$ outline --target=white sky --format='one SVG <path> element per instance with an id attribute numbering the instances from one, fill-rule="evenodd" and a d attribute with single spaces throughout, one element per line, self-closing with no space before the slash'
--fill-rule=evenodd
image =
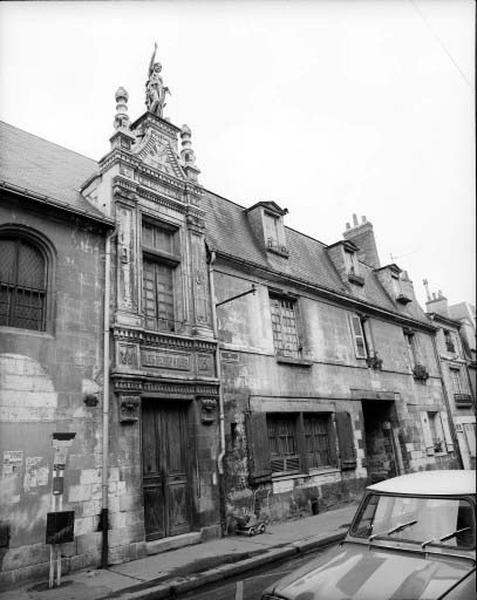
<path id="1" fill-rule="evenodd" d="M 98 160 L 108 151 L 115 110 L 114 91 L 122 84 L 130 93 L 129 110 L 132 121 L 144 112 L 144 89 L 147 67 L 156 40 L 165 83 L 172 91 L 164 114 L 176 125 L 189 124 L 203 186 L 247 207 L 260 200 L 272 200 L 289 209 L 285 224 L 329 244 L 339 240 L 353 212 L 373 222 L 382 264 L 393 262 L 408 270 L 421 303 L 425 297 L 421 279 L 427 277 L 433 292 L 441 288 L 451 303 L 475 300 L 475 186 L 473 0 L 350 0 L 277 2 L 257 0 L 253 2 L 0 2 L 0 119 Z"/>

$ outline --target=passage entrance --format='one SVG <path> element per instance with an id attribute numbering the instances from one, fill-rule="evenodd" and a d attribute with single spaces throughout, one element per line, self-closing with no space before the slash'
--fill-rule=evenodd
<path id="1" fill-rule="evenodd" d="M 402 470 L 402 460 L 400 452 L 398 436 L 398 424 L 394 402 L 379 400 L 363 400 L 362 405 L 364 422 L 368 477 L 372 483 L 401 474 Z"/>
<path id="2" fill-rule="evenodd" d="M 186 451 L 188 438 L 187 425 L 187 407 L 180 404 L 145 398 L 142 404 L 142 441 L 143 463 L 143 483 L 146 541 L 190 532 L 190 504 L 188 455 Z"/>

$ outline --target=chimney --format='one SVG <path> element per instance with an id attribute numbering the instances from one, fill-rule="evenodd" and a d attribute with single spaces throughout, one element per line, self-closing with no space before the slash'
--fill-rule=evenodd
<path id="1" fill-rule="evenodd" d="M 343 234 L 343 237 L 347 240 L 351 241 L 359 247 L 358 259 L 375 269 L 380 267 L 380 263 L 375 240 L 372 223 L 368 221 L 364 215 L 362 218 L 362 222 L 358 224 L 358 220 L 356 214 L 353 214 L 353 224 L 352 228 L 348 222 L 346 225 L 346 230 Z"/>
<path id="2" fill-rule="evenodd" d="M 448 317 L 449 315 L 448 306 L 448 302 L 447 298 L 443 295 L 442 290 L 439 290 L 437 295 L 437 297 L 435 293 L 432 293 L 432 300 L 430 297 L 426 302 L 426 308 L 427 312 L 436 313 Z"/>

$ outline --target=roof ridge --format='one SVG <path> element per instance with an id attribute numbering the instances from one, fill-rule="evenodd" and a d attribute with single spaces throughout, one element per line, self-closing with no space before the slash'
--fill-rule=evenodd
<path id="1" fill-rule="evenodd" d="M 75 154 L 93 162 L 98 164 L 98 161 L 79 152 L 66 147 L 56 142 L 47 139 L 39 135 L 32 133 L 5 121 L 0 118 L 0 123 L 10 128 L 21 132 L 27 135 L 27 136 L 34 137 L 47 143 L 53 145 L 66 151 Z"/>

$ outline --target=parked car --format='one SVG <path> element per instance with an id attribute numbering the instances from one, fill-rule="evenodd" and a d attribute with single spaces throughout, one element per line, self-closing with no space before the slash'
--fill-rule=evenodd
<path id="1" fill-rule="evenodd" d="M 261 600 L 414 600 L 444 599 L 449 600 L 476 600 L 475 513 L 476 471 L 438 470 L 409 474 L 379 482 L 366 488 L 364 495 L 344 540 L 335 548 L 280 580 L 265 591 Z"/>

